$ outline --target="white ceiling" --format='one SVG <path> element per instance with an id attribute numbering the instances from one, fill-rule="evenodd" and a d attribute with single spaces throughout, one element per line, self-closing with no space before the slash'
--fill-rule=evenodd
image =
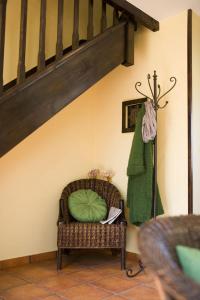
<path id="1" fill-rule="evenodd" d="M 159 21 L 165 18 L 175 15 L 184 10 L 186 10 L 190 8 L 200 15 L 200 0 L 128 0 L 128 1 L 148 14 Z"/>

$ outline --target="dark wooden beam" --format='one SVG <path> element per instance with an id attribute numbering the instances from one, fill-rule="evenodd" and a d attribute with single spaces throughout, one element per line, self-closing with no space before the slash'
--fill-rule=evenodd
<path id="1" fill-rule="evenodd" d="M 125 57 L 125 51 L 124 42 L 125 38 L 126 22 L 121 22 L 120 24 L 107 30 L 103 33 L 64 57 L 59 61 L 48 67 L 42 72 L 33 75 L 20 85 L 13 88 L 4 93 L 0 100 L 0 156 L 2 156 L 35 130 L 52 117 L 59 111 L 113 69 L 124 61 Z"/>
<path id="2" fill-rule="evenodd" d="M 107 3 L 118 9 L 132 17 L 134 21 L 139 23 L 143 25 L 149 29 L 153 31 L 158 31 L 159 29 L 159 22 L 144 12 L 127 1 L 125 0 L 107 0 Z"/>

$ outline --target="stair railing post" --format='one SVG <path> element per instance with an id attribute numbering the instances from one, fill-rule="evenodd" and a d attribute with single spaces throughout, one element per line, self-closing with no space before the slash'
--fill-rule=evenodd
<path id="1" fill-rule="evenodd" d="M 56 53 L 56 58 L 57 60 L 61 58 L 63 55 L 63 11 L 64 1 L 62 0 L 58 0 L 58 15 L 57 32 L 57 36 Z"/>
<path id="2" fill-rule="evenodd" d="M 7 0 L 1 0 L 0 3 L 0 94 L 2 94 L 3 90 L 3 73 L 4 61 L 4 57 L 5 39 L 5 30 L 6 18 L 6 14 Z"/>
<path id="3" fill-rule="evenodd" d="M 45 44 L 46 26 L 46 0 L 41 0 L 40 17 L 40 28 L 39 41 L 39 45 L 38 62 L 38 70 L 40 71 L 44 69 L 45 67 Z"/>
<path id="4" fill-rule="evenodd" d="M 17 83 L 22 83 L 25 79 L 25 70 L 26 72 L 25 63 L 26 44 L 26 39 L 27 21 L 27 0 L 21 0 L 21 13 L 20 30 L 20 34 L 19 49 L 19 53 L 18 70 L 17 79 Z"/>
<path id="5" fill-rule="evenodd" d="M 88 0 L 88 20 L 87 35 L 87 40 L 91 40 L 93 37 L 94 32 L 93 17 L 93 11 L 94 1 L 92 0 Z"/>
<path id="6" fill-rule="evenodd" d="M 101 32 L 104 32 L 106 30 L 107 26 L 107 22 L 106 9 L 106 0 L 102 0 L 102 10 L 101 25 Z"/>
<path id="7" fill-rule="evenodd" d="M 72 45 L 72 49 L 74 50 L 78 48 L 79 46 L 79 0 L 74 0 L 74 21 L 73 28 Z"/>
<path id="8" fill-rule="evenodd" d="M 114 26 L 118 24 L 119 24 L 119 14 L 118 9 L 114 8 L 113 13 L 113 24 Z"/>

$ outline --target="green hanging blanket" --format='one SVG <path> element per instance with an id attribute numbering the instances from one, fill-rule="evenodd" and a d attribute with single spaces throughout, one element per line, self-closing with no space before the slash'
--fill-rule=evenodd
<path id="1" fill-rule="evenodd" d="M 129 216 L 131 224 L 139 225 L 152 218 L 152 205 L 153 165 L 153 142 L 144 143 L 142 137 L 142 123 L 143 117 L 145 113 L 145 108 L 143 104 L 138 113 L 134 137 L 129 158 L 128 166 L 127 171 L 128 180 L 127 201 L 127 205 L 129 209 Z M 159 215 L 164 213 L 161 201 L 159 192 L 157 186 L 157 209 L 156 214 Z"/>

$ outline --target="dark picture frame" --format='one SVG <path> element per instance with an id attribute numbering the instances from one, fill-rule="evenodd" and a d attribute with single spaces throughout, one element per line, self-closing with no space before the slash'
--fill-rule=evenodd
<path id="1" fill-rule="evenodd" d="M 137 99 L 124 101 L 122 103 L 122 133 L 133 132 L 135 131 L 135 129 L 137 113 L 142 104 L 143 103 L 147 101 L 147 98 L 141 98 Z"/>

